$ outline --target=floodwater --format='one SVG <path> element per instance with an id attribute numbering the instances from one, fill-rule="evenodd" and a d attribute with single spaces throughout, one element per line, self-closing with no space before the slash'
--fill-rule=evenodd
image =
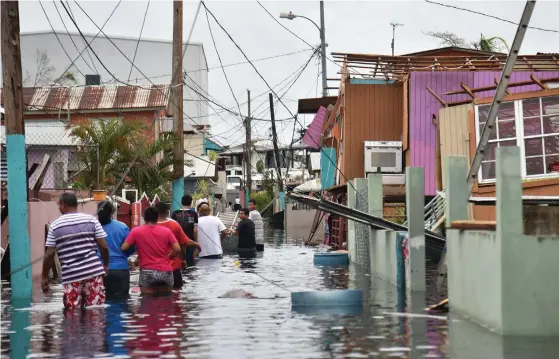
<path id="1" fill-rule="evenodd" d="M 13 303 L 23 310 L 10 306 L 9 289 L 3 284 L 1 357 L 22 358 L 225 358 L 415 358 L 499 359 L 551 358 L 556 356 L 559 345 L 547 340 L 533 340 L 503 339 L 461 318 L 424 315 L 423 306 L 437 300 L 430 287 L 427 299 L 413 297 L 407 303 L 402 301 L 393 285 L 354 268 L 321 268 L 313 265 L 313 250 L 293 243 L 284 243 L 281 231 L 269 236 L 265 253 L 259 258 L 236 264 L 235 256 L 227 256 L 221 260 L 204 260 L 185 273 L 186 286 L 170 296 L 155 298 L 134 296 L 129 300 L 66 315 L 62 310 L 60 286 L 52 286 L 53 294 L 36 303 Z M 341 289 L 358 288 L 364 290 L 366 302 L 361 312 L 325 311 L 304 312 L 292 311 L 289 291 Z M 231 289 L 243 289 L 262 299 L 217 298 Z M 132 277 L 132 286 L 136 285 L 139 276 L 135 273 Z"/>

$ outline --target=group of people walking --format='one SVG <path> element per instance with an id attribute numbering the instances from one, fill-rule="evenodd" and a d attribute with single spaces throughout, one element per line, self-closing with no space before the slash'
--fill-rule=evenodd
<path id="1" fill-rule="evenodd" d="M 183 286 L 182 269 L 195 264 L 196 250 L 200 259 L 220 259 L 223 255 L 221 241 L 232 234 L 239 236 L 238 255 L 242 258 L 254 258 L 257 252 L 264 250 L 263 222 L 254 200 L 250 200 L 248 208 L 241 208 L 239 212 L 240 221 L 234 230 L 229 230 L 218 217 L 212 216 L 209 204 L 203 201 L 192 207 L 193 199 L 189 194 L 182 197 L 182 208 L 170 214 L 169 207 L 166 203 L 160 202 L 145 209 L 143 216 L 145 224 L 131 230 L 123 223 L 113 219 L 116 208 L 109 200 L 98 203 L 97 217 L 78 212 L 78 200 L 74 193 L 64 193 L 60 196 L 58 204 L 61 216 L 53 222 L 48 230 L 41 285 L 44 292 L 49 292 L 48 276 L 57 253 L 61 266 L 64 308 L 71 309 L 103 304 L 106 299 L 126 298 L 130 290 L 129 258 L 136 252 L 137 258 L 133 263 L 140 268 L 139 286 L 143 295 L 169 291 Z"/>

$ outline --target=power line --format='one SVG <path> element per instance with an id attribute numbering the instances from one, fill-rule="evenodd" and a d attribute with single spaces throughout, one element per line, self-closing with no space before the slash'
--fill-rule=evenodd
<path id="1" fill-rule="evenodd" d="M 64 47 L 50 20 L 46 11 L 41 1 L 39 3 L 52 30 L 64 53 L 65 53 L 69 60 L 71 60 L 72 59 Z M 80 70 L 76 65 L 76 68 L 81 75 L 82 73 L 82 76 L 85 76 Z M 63 73 L 60 77 L 61 77 L 65 74 Z"/>
<path id="2" fill-rule="evenodd" d="M 311 49 L 304 49 L 296 51 L 282 54 L 270 56 L 252 60 L 252 62 L 258 62 L 273 59 L 289 56 L 295 55 L 301 53 L 311 51 Z M 192 73 L 209 70 L 224 68 L 241 65 L 250 63 L 249 61 L 244 61 L 228 64 L 221 66 L 214 66 L 206 68 L 194 70 L 184 71 L 186 73 Z M 167 77 L 172 75 L 170 74 L 165 74 L 163 75 L 153 76 L 145 78 L 139 78 L 131 79 L 136 81 L 146 79 L 153 79 Z"/>
<path id="3" fill-rule="evenodd" d="M 95 71 L 95 73 L 96 73 L 100 72 L 98 71 L 94 61 L 89 50 L 87 48 L 86 51 L 90 60 Z M 71 8 L 70 3 L 68 3 L 68 7 L 73 17 L 73 12 Z M 53 0 L 53 3 L 57 9 L 57 12 L 59 12 L 57 7 L 56 6 L 55 0 Z M 62 22 L 64 23 L 64 22 L 61 17 Z M 60 12 L 59 15 L 60 17 Z M 83 39 L 82 42 L 83 44 Z M 76 48 L 77 50 L 77 45 Z M 71 39 L 71 36 L 70 37 Z"/>
<path id="4" fill-rule="evenodd" d="M 55 1 L 53 0 L 53 4 L 56 10 L 65 30 L 70 40 L 76 49 L 78 51 L 80 50 L 79 49 L 77 45 L 74 41 L 67 27 L 57 6 Z M 96 72 L 96 70 L 92 59 L 90 55 L 89 54 L 92 65 L 93 66 L 90 66 L 86 59 L 82 56 L 81 57 L 84 62 L 89 69 Z M 50 21 L 47 16 L 47 22 L 48 20 L 50 25 Z M 62 43 L 60 43 L 62 47 Z M 58 35 L 57 38 L 58 40 Z"/>
<path id="5" fill-rule="evenodd" d="M 208 12 L 206 8 L 206 18 L 209 31 L 212 41 L 215 50 L 222 70 L 224 76 L 232 95 L 235 102 L 236 102 L 239 113 L 239 117 L 240 115 L 242 118 L 242 113 L 239 102 L 238 101 L 232 88 L 231 84 L 229 80 L 226 72 L 223 66 L 222 60 L 216 44 L 212 29 L 208 15 Z"/>
<path id="6" fill-rule="evenodd" d="M 273 94 L 277 97 L 279 101 L 294 119 L 301 125 L 298 119 L 278 96 L 258 70 L 252 62 L 249 62 L 255 71 L 267 86 Z M 216 18 L 214 14 L 209 10 L 204 2 L 202 2 L 203 6 L 207 9 L 208 13 L 212 16 L 221 29 L 226 33 L 229 38 L 238 49 L 248 61 L 250 61 L 245 53 L 242 49 L 227 31 Z M 347 182 L 351 187 L 355 189 L 354 185 L 351 182 L 336 165 L 328 155 L 327 157 L 334 167 L 338 170 L 340 174 Z M 311 136 L 311 140 L 320 148 L 321 152 L 325 152 L 317 141 Z"/>
<path id="7" fill-rule="evenodd" d="M 453 9 L 467 12 L 483 16 L 514 25 L 519 25 L 519 23 L 493 15 L 488 14 L 481 12 L 473 10 L 452 5 L 445 4 L 434 1 L 428 0 L 423 0 L 427 3 L 444 7 Z M 528 26 L 527 28 L 546 32 L 559 33 L 559 30 L 541 28 L 539 27 Z"/>
<path id="8" fill-rule="evenodd" d="M 150 4 L 150 0 L 148 0 L 147 4 L 142 23 L 140 31 L 134 52 L 133 59 L 132 57 L 132 61 L 134 64 L 136 58 L 139 46 L 143 32 L 147 16 L 149 9 Z M 133 66 L 131 66 L 129 73 L 127 82 L 130 82 L 130 78 L 133 70 Z"/>

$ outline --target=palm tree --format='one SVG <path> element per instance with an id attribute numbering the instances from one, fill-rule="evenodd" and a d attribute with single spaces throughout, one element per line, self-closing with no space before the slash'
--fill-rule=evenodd
<path id="1" fill-rule="evenodd" d="M 149 127 L 141 122 L 122 121 L 117 119 L 98 121 L 87 121 L 71 128 L 70 132 L 84 149 L 78 153 L 78 160 L 86 168 L 79 173 L 80 180 L 87 188 L 106 189 L 113 189 L 123 176 L 128 176 L 130 184 L 141 192 L 145 191 L 149 195 L 153 195 L 158 188 L 170 180 L 171 173 L 170 166 L 173 160 L 173 148 L 176 138 L 173 134 L 165 133 L 153 141 L 143 132 Z M 125 172 L 132 162 L 133 164 L 128 174 Z"/>

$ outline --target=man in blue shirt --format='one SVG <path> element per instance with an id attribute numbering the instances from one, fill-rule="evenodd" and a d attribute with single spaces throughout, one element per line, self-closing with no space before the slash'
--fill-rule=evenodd
<path id="1" fill-rule="evenodd" d="M 109 201 L 103 201 L 98 204 L 98 219 L 107 235 L 106 240 L 109 250 L 109 260 L 108 273 L 104 278 L 104 283 L 107 299 L 125 298 L 129 295 L 130 281 L 130 275 L 129 270 L 128 257 L 134 253 L 135 248 L 132 248 L 125 253 L 121 251 L 121 245 L 127 237 L 130 231 L 127 225 L 121 222 L 112 219 L 115 211 L 114 205 Z"/>

